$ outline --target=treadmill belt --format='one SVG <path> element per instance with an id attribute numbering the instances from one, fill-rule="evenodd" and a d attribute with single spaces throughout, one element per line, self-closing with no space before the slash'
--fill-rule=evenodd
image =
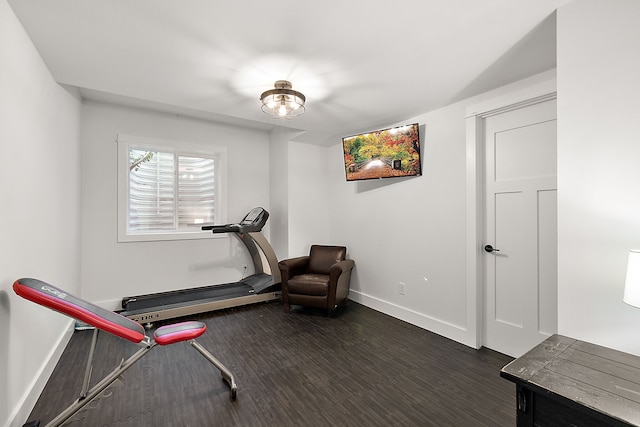
<path id="1" fill-rule="evenodd" d="M 156 308 L 168 305 L 187 303 L 191 303 L 204 300 L 210 301 L 214 301 L 245 296 L 254 295 L 254 290 L 252 286 L 238 282 L 211 286 L 174 291 L 163 293 L 147 295 L 136 297 L 131 297 L 123 307 L 127 312 L 138 310 L 142 310 L 150 308 Z"/>

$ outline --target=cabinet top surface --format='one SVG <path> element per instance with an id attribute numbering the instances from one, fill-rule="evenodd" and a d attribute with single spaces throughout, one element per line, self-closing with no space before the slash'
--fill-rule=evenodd
<path id="1" fill-rule="evenodd" d="M 556 394 L 613 417 L 634 424 L 640 424 L 640 357 L 560 335 L 554 335 L 519 358 L 506 365 L 501 371 L 501 376 L 514 382 Z"/>

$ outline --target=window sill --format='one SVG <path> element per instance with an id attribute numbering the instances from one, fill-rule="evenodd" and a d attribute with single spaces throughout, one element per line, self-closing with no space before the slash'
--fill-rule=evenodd
<path id="1" fill-rule="evenodd" d="M 211 232 L 201 231 L 195 231 L 191 232 L 172 232 L 160 233 L 156 232 L 152 233 L 131 233 L 129 234 L 119 233 L 118 238 L 118 243 L 142 242 L 163 241 L 189 240 L 210 239 L 221 238 L 225 236 L 224 234 L 215 234 Z"/>

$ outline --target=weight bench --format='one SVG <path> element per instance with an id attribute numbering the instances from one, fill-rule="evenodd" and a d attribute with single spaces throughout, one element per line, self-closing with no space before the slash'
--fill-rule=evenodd
<path id="1" fill-rule="evenodd" d="M 235 400 L 237 395 L 237 387 L 232 373 L 218 360 L 194 339 L 206 332 L 206 324 L 196 321 L 189 321 L 163 326 L 156 329 L 152 338 L 148 337 L 142 325 L 117 313 L 104 309 L 74 296 L 57 287 L 36 279 L 22 278 L 14 282 L 13 287 L 15 293 L 26 299 L 76 319 L 95 328 L 90 349 L 82 388 L 79 398 L 53 420 L 45 426 L 50 427 L 61 425 L 102 393 L 120 377 L 123 373 L 157 345 L 163 346 L 186 341 L 211 363 L 218 368 L 225 382 L 229 385 L 231 392 L 231 400 Z M 99 329 L 132 342 L 142 347 L 127 359 L 122 361 L 114 370 L 90 389 L 89 384 L 95 347 Z M 39 422 L 24 425 L 38 426 Z"/>

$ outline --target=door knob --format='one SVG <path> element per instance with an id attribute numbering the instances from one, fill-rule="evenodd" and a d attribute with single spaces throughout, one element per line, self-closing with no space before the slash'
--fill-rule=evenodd
<path id="1" fill-rule="evenodd" d="M 500 250 L 495 248 L 491 245 L 486 245 L 484 248 L 485 251 L 489 253 L 494 252 L 494 251 L 497 252 Z"/>

